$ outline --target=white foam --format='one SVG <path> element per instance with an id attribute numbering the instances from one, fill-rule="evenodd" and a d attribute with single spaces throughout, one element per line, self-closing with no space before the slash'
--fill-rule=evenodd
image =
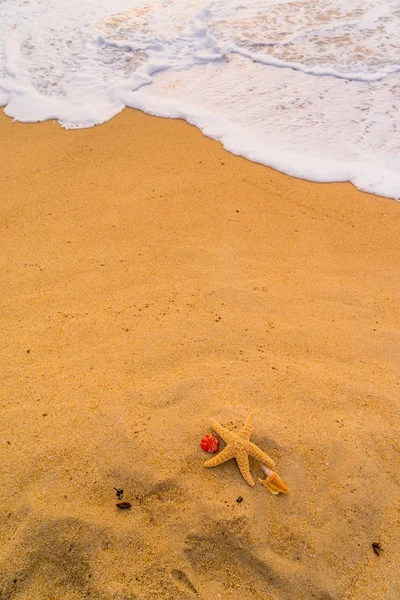
<path id="1" fill-rule="evenodd" d="M 20 0 L 5 0 L 0 7 L 0 102 L 9 116 L 24 122 L 56 119 L 66 128 L 90 127 L 108 120 L 128 105 L 159 116 L 183 118 L 202 129 L 205 134 L 221 141 L 228 150 L 298 177 L 319 181 L 351 181 L 362 190 L 400 199 L 400 13 L 397 0 L 321 0 L 317 3 L 306 0 L 252 0 L 251 4 L 238 0 L 68 0 L 37 0 L 34 4 Z"/>
<path id="2" fill-rule="evenodd" d="M 248 65 L 247 59 L 233 55 L 226 63 L 194 68 L 183 79 L 170 72 L 159 75 L 153 85 L 125 95 L 123 100 L 126 105 L 160 116 L 184 119 L 200 128 L 207 136 L 217 139 L 231 152 L 272 167 L 291 175 L 320 182 L 337 181 L 350 181 L 363 190 L 399 199 L 400 181 L 400 155 L 395 149 L 400 139 L 391 137 L 392 120 L 378 120 L 374 112 L 361 123 L 356 119 L 360 107 L 357 103 L 361 82 L 336 81 L 329 77 L 314 78 L 289 69 L 281 73 L 269 66 L 266 78 L 265 67 L 255 64 Z M 226 102 L 226 98 L 218 94 L 219 89 L 230 89 L 234 84 L 236 101 Z M 247 69 L 247 77 L 238 82 L 235 77 L 238 69 Z M 380 108 L 385 112 L 390 110 L 389 102 L 384 103 L 386 92 L 382 92 Z M 349 106 L 345 113 L 342 109 L 342 96 L 347 95 Z M 282 91 L 290 90 L 290 94 L 282 96 Z M 379 150 L 385 146 L 385 153 L 379 154 Z M 377 152 L 371 146 L 374 141 Z M 252 95 L 247 93 L 251 87 Z M 387 85 L 394 85 L 388 80 Z"/>

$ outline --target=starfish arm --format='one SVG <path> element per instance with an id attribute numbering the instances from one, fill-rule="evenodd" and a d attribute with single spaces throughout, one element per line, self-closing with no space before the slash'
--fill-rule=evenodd
<path id="1" fill-rule="evenodd" d="M 232 439 L 232 432 L 227 429 L 221 425 L 216 421 L 216 420 L 212 419 L 210 421 L 212 428 L 225 442 L 225 443 L 229 443 Z"/>
<path id="2" fill-rule="evenodd" d="M 248 450 L 249 454 L 255 458 L 260 462 L 263 464 L 268 465 L 273 468 L 275 465 L 274 461 L 254 444 L 250 441 L 248 444 Z"/>
<path id="3" fill-rule="evenodd" d="M 245 480 L 250 486 L 254 486 L 255 484 L 250 472 L 248 455 L 246 451 L 240 451 L 242 452 L 237 452 L 235 457 L 239 468 L 241 473 Z"/>
<path id="4" fill-rule="evenodd" d="M 226 446 L 221 452 L 211 459 L 210 459 L 204 463 L 204 466 L 208 467 L 212 467 L 217 466 L 229 460 L 234 457 L 235 453 L 234 449 L 229 446 Z"/>
<path id="5" fill-rule="evenodd" d="M 254 418 L 254 414 L 250 414 L 245 424 L 238 434 L 239 435 L 241 439 L 246 439 L 244 440 L 249 441 L 251 433 L 253 428 Z"/>

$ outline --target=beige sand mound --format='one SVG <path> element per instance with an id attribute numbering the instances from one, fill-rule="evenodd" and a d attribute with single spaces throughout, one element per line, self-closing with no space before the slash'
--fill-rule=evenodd
<path id="1" fill-rule="evenodd" d="M 0 118 L 3 152 L 0 182 L 1 286 L 1 375 L 0 600 L 187 600 L 191 599 L 256 600 L 396 600 L 400 597 L 399 478 L 399 245 L 400 203 L 359 193 L 350 185 L 318 185 L 292 179 L 229 154 L 189 125 L 126 111 L 111 122 L 91 130 L 64 132 L 56 124 L 22 125 Z M 273 458 L 290 494 L 274 496 L 259 484 L 252 488 L 245 483 L 234 461 L 208 470 L 202 464 L 209 456 L 198 447 L 212 417 L 230 429 L 240 429 L 250 412 L 256 413 L 252 440 Z M 132 504 L 130 510 L 118 510 L 116 489 L 123 489 L 121 500 Z M 258 465 L 250 463 L 254 478 L 263 475 Z M 372 542 L 381 542 L 380 557 L 373 552 Z"/>

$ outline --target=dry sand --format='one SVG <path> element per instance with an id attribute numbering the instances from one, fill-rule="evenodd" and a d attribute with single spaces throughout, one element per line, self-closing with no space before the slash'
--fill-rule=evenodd
<path id="1" fill-rule="evenodd" d="M 127 110 L 107 124 L 88 130 L 65 132 L 56 123 L 18 124 L 1 115 L 1 375 L 0 600 L 124 600 L 307 599 L 397 600 L 400 596 L 399 475 L 400 255 L 399 251 L 400 203 L 358 192 L 349 184 L 317 184 L 296 180 L 229 154 L 185 122 L 162 120 Z M 234 461 L 210 470 L 202 466 L 208 456 L 198 447 L 212 417 L 230 429 L 240 428 L 250 412 L 256 413 L 252 440 L 275 459 L 279 473 L 291 492 L 275 497 L 259 484 L 252 488 L 245 483 Z M 118 510 L 115 488 L 122 488 L 131 510 Z M 380 542 L 384 551 L 377 557 L 370 544 Z M 251 463 L 253 477 L 261 477 L 259 465 Z"/>

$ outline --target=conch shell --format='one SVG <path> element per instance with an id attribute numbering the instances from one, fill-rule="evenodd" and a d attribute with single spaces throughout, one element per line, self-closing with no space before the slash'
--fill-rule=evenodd
<path id="1" fill-rule="evenodd" d="M 266 474 L 267 478 L 263 480 L 259 479 L 260 483 L 262 483 L 272 494 L 277 495 L 279 492 L 284 493 L 288 493 L 289 489 L 283 482 L 277 473 L 269 469 L 260 463 L 260 465 L 265 474 Z"/>

